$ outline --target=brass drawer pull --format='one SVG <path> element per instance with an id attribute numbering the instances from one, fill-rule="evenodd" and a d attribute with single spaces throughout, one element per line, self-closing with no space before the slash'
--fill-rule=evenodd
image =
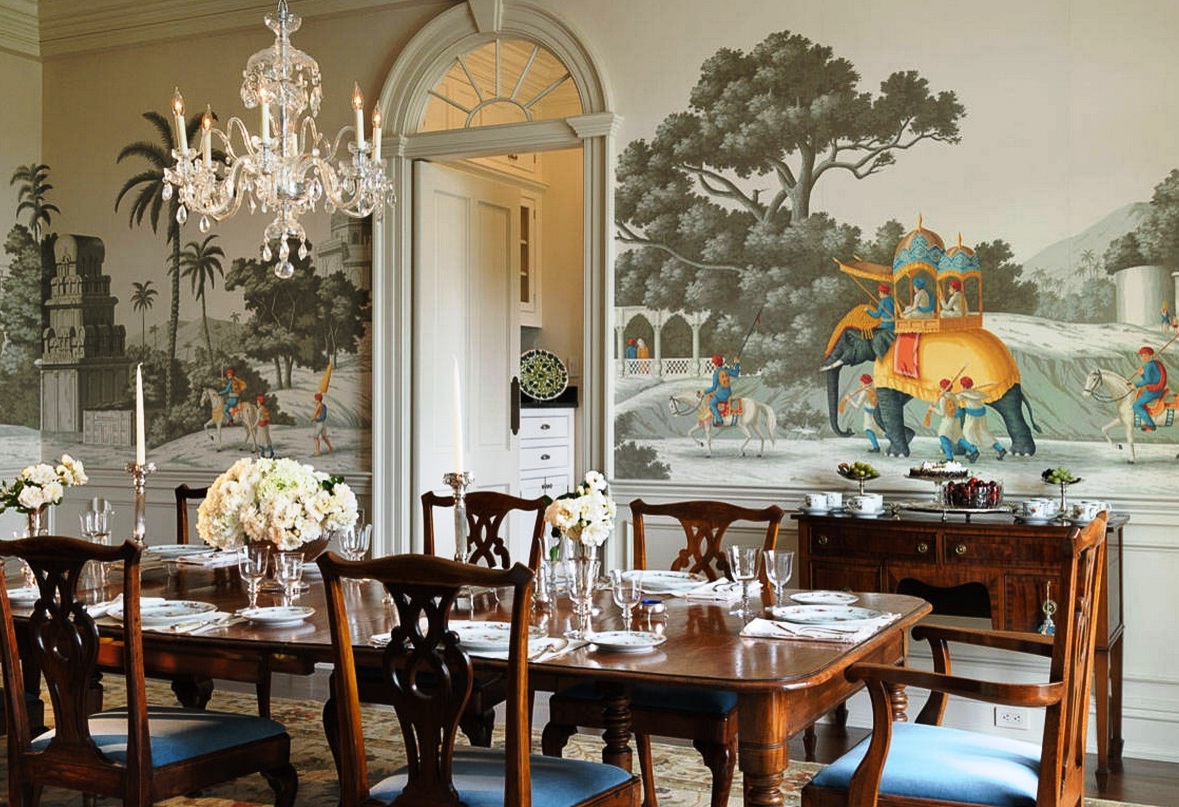
<path id="1" fill-rule="evenodd" d="M 829 538 L 825 535 L 820 535 L 817 539 L 817 544 L 820 546 L 827 546 L 829 542 Z"/>
<path id="2" fill-rule="evenodd" d="M 919 542 L 916 547 L 918 554 L 924 554 L 928 553 L 929 549 L 929 545 L 925 542 Z"/>
<path id="3" fill-rule="evenodd" d="M 966 554 L 967 550 L 967 546 L 964 544 L 957 544 L 954 549 L 955 554 L 961 556 Z"/>

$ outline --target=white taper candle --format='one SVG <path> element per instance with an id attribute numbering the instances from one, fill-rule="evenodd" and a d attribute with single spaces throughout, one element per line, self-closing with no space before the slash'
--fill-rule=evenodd
<path id="1" fill-rule="evenodd" d="M 453 355 L 453 379 L 454 391 L 453 414 L 454 455 L 455 465 L 455 472 L 460 473 L 464 472 L 463 447 L 462 411 L 462 401 L 458 357 Z"/>
<path id="2" fill-rule="evenodd" d="M 138 363 L 136 370 L 135 427 L 136 431 L 136 463 L 142 466 L 146 463 L 145 454 L 145 426 L 142 377 L 142 363 Z"/>

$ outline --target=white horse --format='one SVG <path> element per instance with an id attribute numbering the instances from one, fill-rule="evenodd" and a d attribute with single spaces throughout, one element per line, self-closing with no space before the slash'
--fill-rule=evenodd
<path id="1" fill-rule="evenodd" d="M 216 431 L 216 436 L 209 435 L 210 439 L 216 442 L 218 452 L 222 450 L 221 430 L 225 424 L 224 396 L 217 390 L 211 387 L 204 389 L 199 400 L 201 404 L 209 404 L 211 408 L 209 420 L 205 422 L 203 429 L 207 435 L 210 427 L 214 427 Z M 251 445 L 253 451 L 257 452 L 256 428 L 259 417 L 257 406 L 249 401 L 243 400 L 239 402 L 237 413 L 237 421 L 245 427 L 246 433 L 243 441 Z"/>
<path id="2" fill-rule="evenodd" d="M 742 430 L 746 438 L 741 447 L 741 456 L 745 456 L 745 449 L 755 436 L 761 440 L 757 456 L 763 457 L 765 442 L 768 438 L 772 446 L 776 445 L 776 414 L 770 406 L 745 396 L 743 400 L 743 412 L 737 416 L 736 426 Z M 698 444 L 707 448 L 707 456 L 712 457 L 711 440 L 712 432 L 715 427 L 711 410 L 708 405 L 708 397 L 701 392 L 697 392 L 694 400 L 685 396 L 671 395 L 669 401 L 670 409 L 673 415 L 679 416 L 695 414 L 697 421 L 689 430 L 687 436 L 695 439 Z M 704 431 L 704 441 L 694 435 L 699 431 Z"/>
<path id="3" fill-rule="evenodd" d="M 1108 369 L 1095 368 L 1089 371 L 1082 393 L 1083 397 L 1090 398 L 1105 403 L 1113 403 L 1118 417 L 1101 427 L 1108 444 L 1122 450 L 1122 443 L 1115 443 L 1109 435 L 1110 430 L 1120 425 L 1123 427 L 1129 449 L 1129 463 L 1133 464 L 1136 460 L 1134 441 L 1135 430 L 1133 405 L 1137 397 L 1137 388 L 1126 378 Z"/>

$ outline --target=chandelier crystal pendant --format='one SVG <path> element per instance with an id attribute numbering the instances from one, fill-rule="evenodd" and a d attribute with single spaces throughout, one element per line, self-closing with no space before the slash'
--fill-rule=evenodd
<path id="1" fill-rule="evenodd" d="M 306 233 L 298 217 L 322 208 L 329 213 L 338 210 L 357 219 L 373 214 L 378 220 L 395 196 L 381 166 L 381 114 L 373 109 L 371 139 L 365 141 L 363 97 L 357 85 L 352 96 L 355 124 L 342 129 L 331 142 L 315 126 L 322 96 L 319 66 L 311 56 L 291 46 L 290 35 L 299 29 L 302 19 L 288 9 L 287 0 L 279 0 L 276 12 L 265 17 L 266 24 L 275 34 L 275 44 L 254 54 L 247 62 L 240 96 L 246 109 L 260 109 L 260 133 L 252 136 L 240 118 L 229 119 L 224 131 L 213 127 L 213 114 L 208 107 L 202 117 L 199 148 L 189 147 L 183 101 L 178 89 L 172 99 L 176 133 L 175 165 L 164 170 L 163 198 L 171 200 L 174 186 L 179 202 L 177 221 L 184 225 L 190 213 L 200 214 L 199 230 L 206 234 L 213 223 L 235 215 L 245 200 L 250 211 L 276 214 L 264 233 L 260 258 L 267 263 L 276 257 L 271 245 L 277 242 L 276 276 L 289 279 L 295 271 L 289 254 L 294 241 L 299 259 L 307 258 Z M 354 135 L 347 147 L 350 158 L 335 159 L 348 134 Z M 225 157 L 214 160 L 214 139 Z"/>

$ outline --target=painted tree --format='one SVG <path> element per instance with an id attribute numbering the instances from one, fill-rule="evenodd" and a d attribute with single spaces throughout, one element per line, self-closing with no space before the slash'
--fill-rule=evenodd
<path id="1" fill-rule="evenodd" d="M 141 343 L 144 354 L 146 352 L 146 312 L 154 306 L 155 299 L 158 295 L 158 291 L 153 286 L 152 279 L 142 282 L 137 281 L 133 282 L 133 291 L 131 297 L 132 309 L 141 314 Z"/>
<path id="2" fill-rule="evenodd" d="M 318 300 L 323 350 L 329 361 L 336 363 L 339 352 L 356 354 L 368 320 L 371 297 L 368 291 L 356 286 L 346 278 L 343 272 L 336 272 L 323 279 Z"/>
<path id="3" fill-rule="evenodd" d="M 40 374 L 35 364 L 41 353 L 43 291 L 41 254 L 37 242 L 29 228 L 15 223 L 5 240 L 4 251 L 10 257 L 8 270 L 0 278 L 0 308 L 3 312 L 3 348 L 0 352 L 0 388 L 5 389 L 5 405 L 0 410 L 3 422 L 38 428 L 40 413 Z"/>
<path id="4" fill-rule="evenodd" d="M 34 240 L 39 244 L 42 236 L 42 225 L 49 226 L 52 213 L 61 213 L 56 206 L 46 201 L 46 195 L 54 187 L 47 182 L 49 166 L 37 163 L 31 163 L 27 165 L 18 167 L 11 178 L 10 185 L 21 183 L 18 194 L 17 216 L 27 210 L 29 214 L 29 227 Z"/>
<path id="5" fill-rule="evenodd" d="M 761 346 L 767 350 L 790 350 L 795 338 L 816 336 L 815 310 L 837 305 L 848 288 L 833 277 L 832 256 L 849 256 L 858 244 L 859 232 L 812 214 L 811 200 L 821 179 L 841 173 L 861 180 L 883 171 L 905 151 L 927 142 L 957 143 L 964 110 L 953 92 L 932 93 L 926 80 L 913 71 L 895 72 L 881 83 L 877 95 L 860 89 L 860 77 L 850 61 L 836 57 L 831 49 L 789 32 L 773 33 L 749 52 L 724 48 L 704 63 L 686 110 L 671 114 L 660 124 L 653 139 L 633 141 L 620 156 L 616 202 L 617 238 L 632 248 L 620 259 L 618 303 L 717 312 L 730 343 L 749 325 L 740 316 L 763 303 L 778 321 L 765 323 L 765 333 L 776 329 L 788 343 Z M 829 314 L 820 327 L 831 325 Z"/>
<path id="6" fill-rule="evenodd" d="M 1179 169 L 1173 169 L 1162 182 L 1155 186 L 1147 215 L 1139 225 L 1136 231 L 1138 246 L 1145 259 L 1144 263 L 1173 267 L 1179 264 Z"/>
<path id="7" fill-rule="evenodd" d="M 211 366 L 215 366 L 212 343 L 208 323 L 206 299 L 206 289 L 214 288 L 217 276 L 225 277 L 222 262 L 225 254 L 221 247 L 212 243 L 217 235 L 208 235 L 202 242 L 192 241 L 185 247 L 181 257 L 182 277 L 189 278 L 195 298 L 200 301 L 201 307 L 203 331 L 205 336 L 208 359 Z"/>
<path id="8" fill-rule="evenodd" d="M 158 233 L 162 212 L 167 208 L 166 242 L 170 249 L 171 303 L 168 336 L 168 366 L 174 368 L 180 304 L 181 222 L 178 215 L 180 207 L 177 197 L 165 189 L 164 170 L 173 164 L 171 153 L 175 140 L 172 126 L 166 116 L 150 110 L 142 114 L 155 131 L 158 137 L 156 141 L 142 140 L 133 142 L 122 149 L 116 159 L 120 163 L 128 159 L 137 158 L 147 163 L 147 168 L 129 178 L 120 189 L 115 201 L 116 212 L 125 197 L 134 193 L 130 203 L 129 227 L 141 226 L 146 218 L 154 233 Z M 165 407 L 175 404 L 176 385 L 172 370 L 165 375 Z M 190 142 L 194 140 L 201 121 L 195 116 L 187 125 Z"/>

